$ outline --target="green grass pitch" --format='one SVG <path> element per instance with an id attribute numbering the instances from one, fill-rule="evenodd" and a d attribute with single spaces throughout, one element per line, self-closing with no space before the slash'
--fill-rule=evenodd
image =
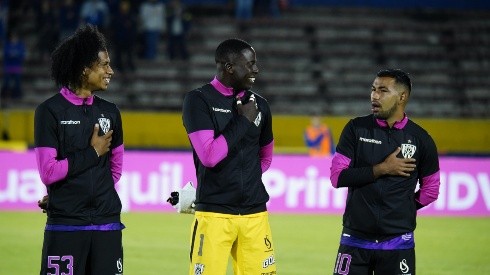
<path id="1" fill-rule="evenodd" d="M 490 274 L 490 218 L 423 217 L 418 217 L 418 227 L 415 234 L 417 261 L 417 273 L 424 275 Z M 160 275 L 164 274 L 187 275 L 189 251 L 188 246 L 192 215 L 172 213 L 125 213 L 122 218 L 127 228 L 123 231 L 124 259 L 125 275 Z M 276 254 L 275 254 L 279 275 L 307 275 L 332 274 L 341 228 L 341 216 L 331 215 L 288 215 L 271 213 L 270 218 Z M 0 212 L 0 274 L 17 274 L 24 275 L 39 274 L 40 259 L 45 215 L 41 213 L 25 212 Z M 227 274 L 232 274 L 231 265 Z"/>

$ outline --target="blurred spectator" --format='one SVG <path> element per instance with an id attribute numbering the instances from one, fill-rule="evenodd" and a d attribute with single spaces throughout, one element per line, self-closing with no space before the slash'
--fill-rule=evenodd
<path id="1" fill-rule="evenodd" d="M 74 33 L 78 26 L 80 21 L 79 18 L 79 5 L 73 0 L 64 0 L 60 8 L 59 20 L 60 24 L 60 40 L 62 40 Z"/>
<path id="2" fill-rule="evenodd" d="M 114 40 L 115 48 L 115 66 L 119 71 L 124 72 L 128 69 L 132 72 L 135 70 L 134 59 L 133 57 L 134 53 L 134 47 L 137 34 L 136 35 L 137 29 L 136 30 L 137 23 L 133 14 L 131 11 L 131 3 L 127 0 L 121 0 L 118 10 L 113 21 Z"/>
<path id="3" fill-rule="evenodd" d="M 108 7 L 110 12 L 117 11 L 119 9 L 119 5 L 121 1 L 128 1 L 132 4 L 130 5 L 133 6 L 132 2 L 136 1 L 134 0 L 104 0 L 106 3 Z"/>
<path id="4" fill-rule="evenodd" d="M 106 26 L 108 26 L 110 18 L 109 10 L 108 6 L 106 2 L 102 0 L 87 0 L 81 5 L 80 18 L 82 24 L 91 24 L 97 27 L 102 33 L 107 34 Z"/>
<path id="5" fill-rule="evenodd" d="M 167 15 L 168 37 L 168 54 L 170 59 L 180 58 L 184 60 L 188 60 L 189 56 L 187 48 L 187 37 L 188 31 L 190 27 L 190 23 L 192 16 L 185 8 L 182 4 L 180 0 L 173 0 L 169 3 Z"/>
<path id="6" fill-rule="evenodd" d="M 248 20 L 252 19 L 253 16 L 254 0 L 236 0 L 235 3 L 235 13 L 236 19 L 241 20 Z"/>
<path id="7" fill-rule="evenodd" d="M 156 0 L 148 0 L 141 4 L 140 11 L 140 17 L 142 29 L 144 33 L 145 39 L 145 45 L 144 58 L 149 60 L 153 60 L 157 57 L 158 51 L 158 46 L 160 38 L 165 31 L 165 6 L 163 2 Z"/>
<path id="8" fill-rule="evenodd" d="M 309 150 L 309 155 L 313 157 L 325 157 L 333 155 L 335 146 L 334 145 L 333 138 L 331 132 L 329 128 L 326 124 L 321 121 L 321 117 L 318 115 L 313 115 L 311 119 L 311 123 L 306 127 L 304 135 L 305 143 Z"/>
<path id="9" fill-rule="evenodd" d="M 40 6 L 36 8 L 37 14 L 37 25 L 39 28 L 38 35 L 37 33 L 38 40 L 37 44 L 38 46 L 40 57 L 42 61 L 48 61 L 51 53 L 56 46 L 59 40 L 59 30 L 60 28 L 58 18 L 57 10 L 51 0 L 41 0 L 39 4 Z"/>
<path id="10" fill-rule="evenodd" d="M 280 16 L 280 4 L 279 0 L 255 0 L 254 6 L 255 8 L 255 13 L 257 17 L 270 18 L 276 18 Z M 281 2 L 281 6 L 285 3 Z"/>
<path id="11" fill-rule="evenodd" d="M 7 25 L 8 19 L 9 1 L 7 0 L 0 0 L 0 47 L 3 46 L 6 39 L 6 32 L 8 28 Z"/>
<path id="12" fill-rule="evenodd" d="M 22 0 L 18 0 L 14 1 L 10 0 L 11 1 L 7 1 L 7 5 L 8 11 L 5 20 L 7 21 L 6 26 L 4 30 L 5 31 L 4 35 L 5 41 L 9 38 L 7 37 L 12 30 L 16 30 L 18 34 L 21 27 L 26 20 L 26 14 L 33 13 L 31 12 L 37 13 L 36 10 L 40 6 L 39 3 L 41 0 L 32 1 Z M 0 0 L 2 2 L 4 0 Z"/>
<path id="13" fill-rule="evenodd" d="M 20 39 L 18 34 L 13 30 L 9 35 L 9 37 L 5 44 L 4 48 L 3 59 L 3 83 L 1 91 L 2 102 L 12 99 L 16 100 L 22 98 L 21 79 L 23 65 L 26 53 L 25 43 Z"/>
<path id="14" fill-rule="evenodd" d="M 274 18 L 278 18 L 280 15 L 280 10 L 282 5 L 284 5 L 285 4 L 280 4 L 285 2 L 280 2 L 280 0 L 269 0 L 269 10 L 270 16 Z"/>

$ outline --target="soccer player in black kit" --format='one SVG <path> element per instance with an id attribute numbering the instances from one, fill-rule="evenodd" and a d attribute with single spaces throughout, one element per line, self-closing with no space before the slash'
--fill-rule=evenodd
<path id="1" fill-rule="evenodd" d="M 405 109 L 411 93 L 411 81 L 407 73 L 398 69 L 387 69 L 378 72 L 371 88 L 371 102 L 372 114 L 350 120 L 343 130 L 331 166 L 331 182 L 334 188 L 348 187 L 348 192 L 343 220 L 343 229 L 333 274 L 365 275 L 372 274 L 382 275 L 415 274 L 415 250 L 414 231 L 416 227 L 417 210 L 435 201 L 439 193 L 440 180 L 438 155 L 435 143 L 431 137 L 424 129 L 408 118 Z"/>
<path id="2" fill-rule="evenodd" d="M 110 65 L 110 61 L 104 36 L 94 27 L 87 25 L 79 28 L 73 35 L 62 42 L 52 54 L 51 74 L 60 91 L 40 104 L 35 111 L 34 131 L 35 139 L 35 152 L 41 180 L 46 185 L 48 196 L 39 203 L 47 213 L 47 220 L 45 228 L 40 274 L 123 274 L 122 224 L 120 219 L 121 202 L 114 186 L 121 177 L 124 147 L 121 116 L 117 106 L 93 94 L 94 92 L 106 90 L 114 73 Z"/>
<path id="3" fill-rule="evenodd" d="M 215 51 L 216 75 L 211 82 L 186 94 L 183 105 L 183 122 L 192 146 L 198 184 L 195 203 L 195 217 L 192 227 L 189 275 L 204 274 L 225 275 L 230 254 L 235 275 L 249 275 L 256 274 L 277 275 L 272 237 L 268 218 L 267 203 L 269 196 L 262 181 L 262 175 L 270 166 L 272 159 L 274 142 L 272 128 L 272 117 L 267 100 L 251 89 L 259 72 L 255 49 L 248 43 L 240 39 L 227 39 L 219 44 Z"/>

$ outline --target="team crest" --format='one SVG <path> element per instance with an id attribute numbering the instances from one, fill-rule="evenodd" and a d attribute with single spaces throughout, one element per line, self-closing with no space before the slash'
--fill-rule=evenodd
<path id="1" fill-rule="evenodd" d="M 411 144 L 401 144 L 401 151 L 404 158 L 412 158 L 416 151 L 416 146 Z"/>
<path id="2" fill-rule="evenodd" d="M 110 130 L 111 126 L 110 120 L 107 118 L 99 118 L 98 121 L 101 128 L 104 134 L 105 134 Z"/>
<path id="3" fill-rule="evenodd" d="M 194 267 L 194 275 L 202 275 L 204 271 L 204 264 L 198 263 L 196 263 Z"/>

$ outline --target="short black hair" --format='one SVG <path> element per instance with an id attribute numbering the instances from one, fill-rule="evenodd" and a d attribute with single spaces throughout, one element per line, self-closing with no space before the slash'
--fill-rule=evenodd
<path id="1" fill-rule="evenodd" d="M 409 96 L 410 95 L 412 87 L 411 79 L 410 78 L 409 74 L 400 69 L 383 69 L 377 73 L 377 77 L 389 77 L 394 78 L 396 83 L 402 85 L 406 87 L 408 91 Z"/>
<path id="2" fill-rule="evenodd" d="M 82 87 L 82 74 L 85 67 L 89 67 L 98 60 L 98 53 L 101 51 L 107 51 L 106 41 L 102 33 L 98 31 L 97 27 L 89 24 L 87 24 L 78 28 L 75 33 L 61 42 L 53 52 L 51 56 L 52 63 L 51 66 L 51 76 L 56 85 L 68 87 L 75 89 Z"/>
<path id="3" fill-rule="evenodd" d="M 224 63 L 229 62 L 230 57 L 233 58 L 237 55 L 238 55 L 245 49 L 252 49 L 253 47 L 247 42 L 241 39 L 236 38 L 232 38 L 224 41 L 219 44 L 215 52 L 215 59 L 216 63 Z"/>

